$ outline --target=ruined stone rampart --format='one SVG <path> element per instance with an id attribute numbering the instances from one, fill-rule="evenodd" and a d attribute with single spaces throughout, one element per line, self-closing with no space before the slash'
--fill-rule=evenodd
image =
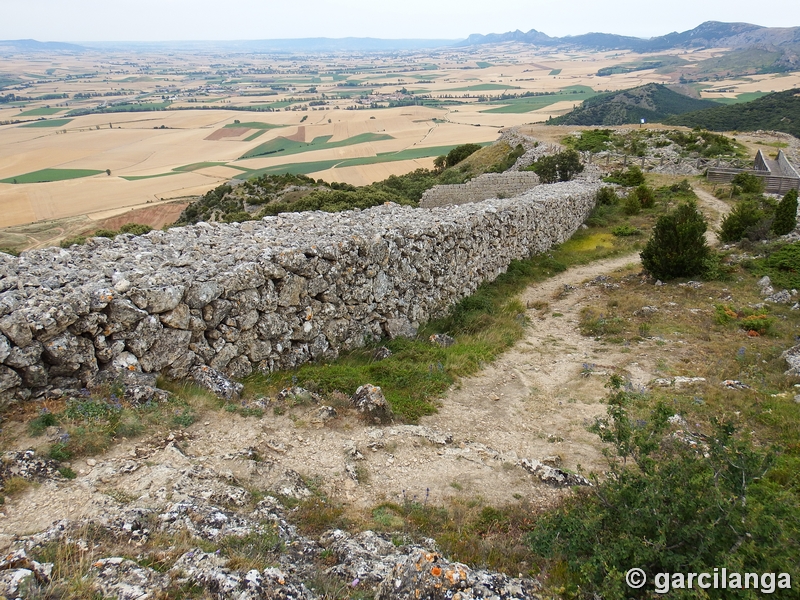
<path id="1" fill-rule="evenodd" d="M 150 233 L 141 237 L 94 238 L 81 246 L 30 251 L 16 258 L 0 253 L 0 397 L 23 399 L 80 388 L 98 372 L 111 366 L 184 378 L 193 367 L 205 364 L 238 378 L 254 371 L 293 367 L 314 359 L 333 359 L 339 351 L 359 346 L 372 337 L 413 334 L 414 326 L 444 312 L 447 308 L 505 270 L 511 260 L 541 252 L 568 238 L 583 222 L 593 205 L 597 181 L 583 181 L 540 186 L 519 198 L 487 201 L 448 208 L 418 209 L 389 205 L 368 210 L 331 214 L 321 212 L 289 214 L 238 224 L 201 224 Z"/>
<path id="2" fill-rule="evenodd" d="M 518 172 L 492 173 L 483 174 L 463 184 L 443 185 L 435 186 L 424 193 L 420 202 L 420 207 L 429 208 L 459 205 L 467 203 L 477 202 L 492 198 L 509 198 L 521 195 L 540 184 L 539 177 L 533 172 L 520 171 Z"/>

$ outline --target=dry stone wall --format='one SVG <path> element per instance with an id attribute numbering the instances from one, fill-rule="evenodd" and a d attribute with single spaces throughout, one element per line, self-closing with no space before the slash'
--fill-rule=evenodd
<path id="1" fill-rule="evenodd" d="M 0 253 L 0 397 L 5 401 L 66 393 L 83 387 L 101 370 L 126 369 L 183 378 L 196 366 L 207 365 L 238 378 L 253 372 L 295 367 L 310 360 L 331 360 L 340 352 L 381 336 L 414 335 L 415 328 L 506 270 L 510 261 L 544 251 L 569 237 L 584 220 L 593 206 L 598 180 L 588 179 L 539 187 L 518 198 L 480 202 L 450 208 L 416 209 L 389 204 L 364 211 L 286 214 L 239 224 L 204 223 L 140 236 L 120 235 L 116 239 L 92 238 L 85 245 L 29 251 L 16 258 Z"/>
<path id="2" fill-rule="evenodd" d="M 521 195 L 540 184 L 538 176 L 533 172 L 518 172 L 492 173 L 483 174 L 476 178 L 471 180 L 464 184 L 438 185 L 426 191 L 421 198 L 420 206 L 424 208 L 431 208 L 443 206 L 449 206 L 481 201 L 492 198 L 509 198 Z"/>

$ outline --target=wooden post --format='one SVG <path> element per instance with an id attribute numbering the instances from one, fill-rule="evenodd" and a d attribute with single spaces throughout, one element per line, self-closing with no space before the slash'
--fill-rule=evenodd
<path id="1" fill-rule="evenodd" d="M 645 158 L 644 155 L 641 159 L 641 166 L 643 170 L 645 166 Z"/>
<path id="2" fill-rule="evenodd" d="M 627 155 L 623 155 L 623 168 L 627 167 Z"/>

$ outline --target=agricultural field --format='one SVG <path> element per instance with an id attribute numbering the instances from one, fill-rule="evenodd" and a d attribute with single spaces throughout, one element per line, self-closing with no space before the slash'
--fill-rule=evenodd
<path id="1" fill-rule="evenodd" d="M 463 143 L 493 143 L 503 128 L 538 123 L 565 113 L 597 93 L 634 87 L 646 83 L 675 83 L 693 68 L 700 74 L 726 63 L 724 50 L 708 49 L 640 55 L 625 51 L 606 52 L 541 49 L 521 44 L 367 54 L 257 55 L 143 51 L 132 53 L 91 51 L 50 55 L 3 55 L 0 75 L 0 178 L 1 228 L 84 217 L 93 220 L 180 199 L 189 200 L 227 181 L 286 171 L 361 186 L 422 167 L 431 169 L 434 158 Z M 727 103 L 740 102 L 800 84 L 800 74 L 769 74 L 689 83 L 695 95 Z"/>

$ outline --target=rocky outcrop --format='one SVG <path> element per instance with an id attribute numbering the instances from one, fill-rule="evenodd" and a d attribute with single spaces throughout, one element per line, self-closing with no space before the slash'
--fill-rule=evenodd
<path id="1" fill-rule="evenodd" d="M 239 224 L 205 223 L 137 236 L 121 235 L 114 239 L 92 238 L 84 246 L 27 251 L 17 258 L 0 253 L 0 397 L 6 401 L 69 393 L 87 385 L 99 371 L 111 368 L 162 374 L 170 378 L 203 377 L 196 368 L 205 366 L 228 377 L 241 378 L 252 372 L 291 368 L 312 360 L 328 360 L 380 336 L 414 335 L 419 324 L 444 313 L 453 304 L 505 271 L 511 261 L 544 251 L 568 238 L 581 224 L 593 206 L 599 182 L 588 177 L 578 181 L 540 186 L 517 198 L 426 210 L 389 204 L 364 211 L 292 213 Z M 235 388 L 223 392 L 235 398 Z"/>

